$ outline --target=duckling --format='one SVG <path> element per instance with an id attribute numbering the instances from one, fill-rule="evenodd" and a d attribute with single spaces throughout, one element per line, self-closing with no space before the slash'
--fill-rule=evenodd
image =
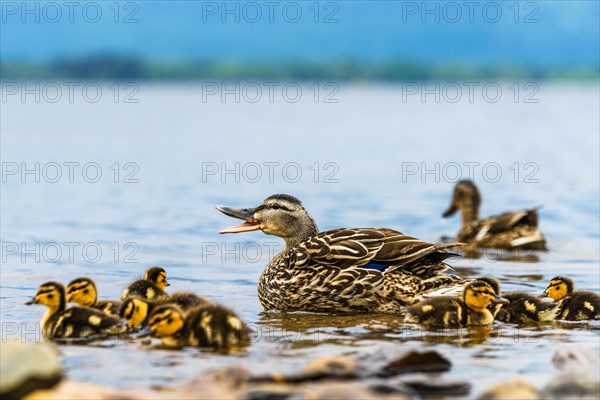
<path id="1" fill-rule="evenodd" d="M 553 310 L 555 306 L 541 300 L 536 296 L 523 292 L 511 292 L 507 293 L 502 293 L 502 297 L 506 298 L 510 302 L 507 304 L 492 304 L 488 307 L 494 315 L 496 320 L 507 323 L 515 323 L 519 324 L 526 323 L 533 323 L 552 320 L 554 316 Z M 482 277 L 476 279 L 488 283 L 493 289 L 496 295 L 500 295 L 500 286 L 498 281 L 492 278 L 486 277 Z"/>
<path id="2" fill-rule="evenodd" d="M 149 316 L 155 308 L 163 304 L 175 304 L 185 311 L 197 306 L 211 304 L 208 300 L 189 292 L 176 292 L 168 297 L 163 297 L 156 299 L 147 299 L 137 296 L 130 296 L 123 301 L 119 310 L 118 315 L 122 318 L 129 320 L 128 327 L 131 328 L 143 327 L 147 325 Z"/>
<path id="3" fill-rule="evenodd" d="M 119 301 L 97 300 L 97 289 L 93 280 L 86 277 L 81 277 L 71 281 L 66 288 L 67 296 L 66 300 L 69 302 L 75 303 L 81 306 L 95 308 L 114 316 L 118 316 L 119 309 L 121 302 Z"/>
<path id="4" fill-rule="evenodd" d="M 136 280 L 127 286 L 122 293 L 121 298 L 123 300 L 129 296 L 136 295 L 144 298 L 151 299 L 168 296 L 168 294 L 164 291 L 169 284 L 166 277 L 166 271 L 160 267 L 151 267 L 146 271 L 143 279 Z"/>
<path id="5" fill-rule="evenodd" d="M 161 338 L 163 345 L 171 347 L 193 346 L 198 347 L 211 347 L 218 350 L 224 350 L 234 347 L 241 347 L 249 344 L 248 329 L 244 322 L 234 313 L 230 310 L 221 306 L 213 304 L 195 307 L 185 313 L 179 306 L 172 304 L 167 304 L 157 307 L 150 316 L 149 325 L 151 336 Z"/>
<path id="6" fill-rule="evenodd" d="M 462 225 L 456 237 L 457 241 L 484 248 L 494 248 L 512 250 L 518 249 L 539 250 L 547 250 L 545 237 L 538 229 L 538 216 L 537 209 L 533 209 L 509 212 L 479 220 L 479 209 L 481 198 L 479 191 L 473 182 L 468 180 L 462 180 L 455 185 L 451 206 L 442 214 L 444 218 L 450 217 L 460 209 L 462 217 Z"/>
<path id="7" fill-rule="evenodd" d="M 407 316 L 404 322 L 413 323 L 419 323 L 436 327 L 442 327 L 442 326 L 454 328 L 470 325 L 487 325 L 492 324 L 494 320 L 494 316 L 488 308 L 490 304 L 500 303 L 501 304 L 508 303 L 507 299 L 500 297 L 494 293 L 494 289 L 486 282 L 477 280 L 465 286 L 462 298 L 445 296 L 435 297 L 429 298 L 407 308 Z"/>
<path id="8" fill-rule="evenodd" d="M 62 338 L 68 339 L 83 338 L 90 338 L 91 336 L 114 335 L 125 333 L 127 328 L 125 322 L 117 318 L 110 316 L 99 310 L 85 307 L 78 307 L 66 308 L 66 295 L 64 286 L 56 282 L 48 282 L 41 285 L 38 289 L 35 297 L 25 305 L 40 304 L 47 306 L 48 310 L 41 322 L 41 326 L 44 337 L 49 339 Z"/>
<path id="9" fill-rule="evenodd" d="M 549 297 L 553 299 L 556 305 L 556 315 L 555 319 L 562 320 L 574 321 L 594 319 L 600 319 L 600 296 L 596 293 L 585 291 L 575 291 L 574 281 L 568 277 L 559 276 L 552 278 L 542 296 L 543 297 Z"/>

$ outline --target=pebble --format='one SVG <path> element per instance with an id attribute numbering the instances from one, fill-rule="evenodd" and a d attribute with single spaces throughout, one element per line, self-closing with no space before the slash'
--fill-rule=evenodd
<path id="1" fill-rule="evenodd" d="M 52 345 L 45 343 L 23 343 L 19 341 L 11 341 L 6 343 L 0 343 L 0 398 L 6 400 L 19 399 L 36 390 L 50 388 L 57 384 L 62 378 L 62 370 L 57 353 Z"/>
<path id="2" fill-rule="evenodd" d="M 383 367 L 381 375 L 386 376 L 394 376 L 402 374 L 420 372 L 444 372 L 449 370 L 452 365 L 450 361 L 435 351 L 427 351 L 423 352 L 415 351 L 410 351 Z"/>
<path id="3" fill-rule="evenodd" d="M 489 388 L 476 399 L 478 400 L 547 400 L 549 398 L 525 380 L 518 378 L 498 383 Z"/>

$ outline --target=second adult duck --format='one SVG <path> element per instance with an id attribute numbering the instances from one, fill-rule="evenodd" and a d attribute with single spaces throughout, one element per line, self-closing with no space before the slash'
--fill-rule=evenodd
<path id="1" fill-rule="evenodd" d="M 403 305 L 412 304 L 425 294 L 444 289 L 462 290 L 464 282 L 460 277 L 443 273 L 449 266 L 442 261 L 454 255 L 443 249 L 457 245 L 457 243 L 435 244 L 426 242 L 390 229 L 378 228 L 337 229 L 319 233 L 317 225 L 296 197 L 277 193 L 265 199 L 258 207 L 243 209 L 221 206 L 216 208 L 228 216 L 244 220 L 243 224 L 224 229 L 219 233 L 236 233 L 260 230 L 266 234 L 279 236 L 285 240 L 285 249 L 271 260 L 260 277 L 258 289 L 259 299 L 265 309 L 318 311 L 327 312 L 366 312 L 395 313 L 401 311 Z"/>

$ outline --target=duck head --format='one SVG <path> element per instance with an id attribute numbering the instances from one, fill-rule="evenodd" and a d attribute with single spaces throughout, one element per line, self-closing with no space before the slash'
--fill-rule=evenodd
<path id="1" fill-rule="evenodd" d="M 178 306 L 167 304 L 158 307 L 150 314 L 149 321 L 149 325 L 150 332 L 153 337 L 166 337 L 175 336 L 182 332 L 185 324 L 185 316 L 183 312 Z"/>
<path id="2" fill-rule="evenodd" d="M 171 285 L 167 280 L 167 276 L 166 272 L 163 268 L 159 267 L 151 267 L 145 272 L 144 279 L 152 282 L 159 288 L 164 291 L 166 287 Z"/>
<path id="3" fill-rule="evenodd" d="M 119 316 L 124 319 L 128 320 L 127 326 L 131 329 L 140 327 L 146 324 L 153 305 L 149 300 L 136 296 L 134 297 L 129 297 L 123 301 L 119 310 Z"/>
<path id="4" fill-rule="evenodd" d="M 481 199 L 480 193 L 474 183 L 468 180 L 462 180 L 457 183 L 454 190 L 450 207 L 441 215 L 445 218 L 452 216 L 460 209 L 463 214 L 463 222 L 470 222 L 478 220 L 478 210 L 480 205 Z"/>
<path id="5" fill-rule="evenodd" d="M 221 230 L 221 234 L 246 232 L 260 230 L 265 234 L 278 236 L 284 239 L 288 248 L 292 247 L 298 243 L 311 237 L 318 233 L 318 229 L 314 221 L 297 198 L 284 194 L 277 194 L 267 197 L 259 206 L 252 208 L 235 208 L 227 206 L 217 206 L 218 210 L 231 217 L 244 220 L 244 223 Z"/>
<path id="6" fill-rule="evenodd" d="M 471 283 L 465 287 L 463 294 L 463 300 L 468 307 L 473 310 L 479 312 L 483 311 L 491 305 L 496 304 L 506 304 L 510 302 L 506 299 L 496 294 L 493 287 L 485 281 L 478 281 Z"/>
<path id="7" fill-rule="evenodd" d="M 66 298 L 67 302 L 75 303 L 81 306 L 90 307 L 94 306 L 97 300 L 97 290 L 94 282 L 90 278 L 82 277 L 74 280 L 69 283 L 66 289 Z"/>
<path id="8" fill-rule="evenodd" d="M 558 301 L 574 293 L 574 283 L 572 279 L 562 276 L 558 276 L 551 279 L 546 289 L 541 297 L 551 297 L 554 301 Z"/>
<path id="9" fill-rule="evenodd" d="M 64 286 L 62 284 L 55 282 L 48 282 L 43 284 L 39 287 L 35 296 L 33 299 L 25 303 L 26 305 L 41 304 L 47 306 L 51 312 L 63 311 L 66 307 L 65 290 Z"/>

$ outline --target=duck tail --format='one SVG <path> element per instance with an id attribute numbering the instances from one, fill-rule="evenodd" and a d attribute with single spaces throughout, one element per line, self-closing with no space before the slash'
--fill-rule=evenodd
<path id="1" fill-rule="evenodd" d="M 419 294 L 420 293 L 422 297 L 451 296 L 457 296 L 461 294 L 465 285 L 473 280 L 467 280 L 455 275 L 440 275 L 435 277 L 421 281 Z"/>
<path id="2" fill-rule="evenodd" d="M 516 249 L 519 248 L 525 249 L 540 250 L 547 250 L 546 246 L 546 242 L 544 237 L 539 231 L 529 236 L 524 236 L 511 240 L 511 246 Z"/>
<path id="3" fill-rule="evenodd" d="M 450 242 L 446 243 L 437 243 L 433 246 L 438 250 L 443 250 L 454 247 L 461 247 L 467 245 L 466 243 L 458 242 Z"/>

